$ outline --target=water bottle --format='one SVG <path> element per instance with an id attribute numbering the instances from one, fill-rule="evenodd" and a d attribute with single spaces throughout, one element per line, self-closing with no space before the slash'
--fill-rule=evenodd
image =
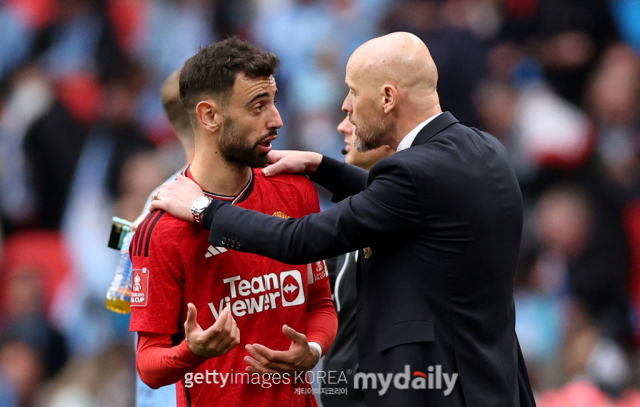
<path id="1" fill-rule="evenodd" d="M 129 248 L 134 232 L 130 230 L 129 225 L 123 226 L 119 233 L 125 232 L 121 239 L 116 239 L 119 241 L 120 259 L 111 284 L 106 294 L 105 303 L 106 308 L 116 313 L 126 314 L 131 311 L 130 305 L 130 301 L 132 285 L 132 265 L 129 256 Z M 114 217 L 114 227 L 116 224 L 116 220 Z M 113 235 L 110 239 L 113 240 Z"/>

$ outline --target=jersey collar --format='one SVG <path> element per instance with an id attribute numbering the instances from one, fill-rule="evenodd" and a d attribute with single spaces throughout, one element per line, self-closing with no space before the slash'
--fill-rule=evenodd
<path id="1" fill-rule="evenodd" d="M 255 182 L 255 178 L 253 170 L 251 170 L 250 177 L 248 182 L 238 194 L 234 196 L 222 195 L 202 190 L 205 196 L 215 199 L 231 202 L 232 204 L 236 204 L 246 200 L 252 191 Z M 199 185 L 192 175 L 190 169 L 190 165 L 188 165 L 182 173 L 183 176 L 187 177 Z"/>

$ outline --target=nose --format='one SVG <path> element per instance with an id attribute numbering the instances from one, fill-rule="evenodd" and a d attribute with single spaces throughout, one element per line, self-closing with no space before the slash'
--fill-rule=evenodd
<path id="1" fill-rule="evenodd" d="M 338 131 L 345 136 L 350 136 L 353 132 L 353 126 L 349 121 L 347 116 L 341 121 L 337 127 Z"/>
<path id="2" fill-rule="evenodd" d="M 347 95 L 344 100 L 342 106 L 342 111 L 349 113 L 353 112 L 352 111 L 352 102 L 350 98 L 350 94 L 347 94 Z"/>
<path id="3" fill-rule="evenodd" d="M 283 122 L 280 114 L 278 109 L 277 109 L 274 104 L 274 112 L 269 122 L 268 123 L 268 128 L 274 128 L 279 129 L 283 126 Z"/>

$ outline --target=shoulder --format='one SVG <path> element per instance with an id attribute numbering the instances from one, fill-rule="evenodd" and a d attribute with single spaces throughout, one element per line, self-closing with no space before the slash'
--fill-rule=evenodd
<path id="1" fill-rule="evenodd" d="M 284 186 L 296 187 L 307 184 L 310 185 L 312 184 L 306 176 L 298 174 L 280 174 L 270 177 L 265 177 L 263 174 L 261 169 L 257 168 L 258 169 L 254 169 L 254 174 L 257 179 L 261 179 L 262 182 L 265 182 L 279 185 Z"/>
<path id="2" fill-rule="evenodd" d="M 409 150 L 416 148 L 412 146 L 412 148 L 396 153 L 380 161 L 373 166 L 370 171 L 370 177 L 374 178 L 382 175 L 393 176 L 395 175 L 403 177 L 412 174 L 412 167 L 420 165 L 420 160 L 421 154 L 415 151 L 409 152 Z"/>
<path id="3" fill-rule="evenodd" d="M 295 174 L 283 174 L 270 177 L 265 177 L 259 170 L 256 174 L 256 181 L 262 184 L 264 189 L 272 196 L 284 203 L 289 211 L 291 216 L 298 218 L 319 211 L 319 202 L 317 192 L 312 182 L 304 176 Z"/>
<path id="4" fill-rule="evenodd" d="M 179 243 L 184 242 L 192 232 L 193 226 L 188 222 L 182 221 L 163 211 L 155 211 L 148 214 L 138 227 L 131 243 L 130 252 L 132 256 L 139 256 L 148 257 L 150 252 L 155 248 L 162 247 L 160 248 L 174 247 Z"/>
<path id="5" fill-rule="evenodd" d="M 297 190 L 306 193 L 314 192 L 315 195 L 315 188 L 310 180 L 305 176 L 297 174 L 281 174 L 271 177 L 265 177 L 262 173 L 261 169 L 256 169 L 254 172 L 256 178 L 256 182 L 260 182 L 280 190 L 289 190 L 293 191 Z"/>

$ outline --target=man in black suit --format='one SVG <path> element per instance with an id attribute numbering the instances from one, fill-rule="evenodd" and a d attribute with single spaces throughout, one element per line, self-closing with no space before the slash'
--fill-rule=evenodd
<path id="1" fill-rule="evenodd" d="M 260 254 L 288 263 L 307 263 L 361 248 L 358 275 L 357 333 L 360 370 L 367 375 L 362 381 L 369 406 L 531 406 L 535 405 L 516 335 L 513 289 L 521 235 L 523 211 L 519 187 L 503 146 L 491 135 L 462 125 L 448 112 L 442 113 L 436 89 L 438 71 L 424 43 L 411 33 L 395 33 L 366 42 L 353 53 L 347 65 L 346 82 L 350 90 L 342 106 L 356 127 L 356 147 L 366 151 L 386 144 L 398 152 L 374 165 L 370 172 L 309 152 L 272 152 L 270 159 L 277 162 L 263 171 L 268 175 L 283 171 L 304 172 L 333 193 L 334 208 L 299 219 L 282 219 L 239 208 L 216 200 L 205 210 L 192 202 L 202 194 L 196 185 L 183 178 L 164 186 L 153 206 L 187 220 L 202 219 L 202 225 L 211 230 L 209 240 L 213 245 Z M 248 345 L 247 363 L 258 372 L 278 371 L 280 354 Z M 443 379 L 458 379 L 445 388 Z"/>

